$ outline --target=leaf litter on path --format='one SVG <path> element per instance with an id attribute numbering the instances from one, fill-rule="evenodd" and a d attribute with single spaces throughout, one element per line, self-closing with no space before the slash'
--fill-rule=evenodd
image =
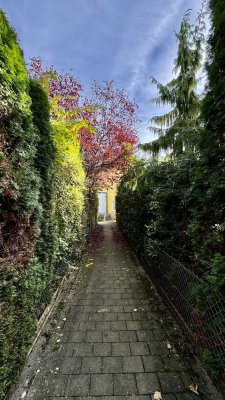
<path id="1" fill-rule="evenodd" d="M 198 388 L 197 384 L 192 383 L 192 384 L 189 385 L 189 389 L 194 393 L 198 395 L 199 395 Z"/>
<path id="2" fill-rule="evenodd" d="M 153 396 L 153 400 L 162 400 L 162 397 L 161 392 L 157 391 L 156 390 Z"/>

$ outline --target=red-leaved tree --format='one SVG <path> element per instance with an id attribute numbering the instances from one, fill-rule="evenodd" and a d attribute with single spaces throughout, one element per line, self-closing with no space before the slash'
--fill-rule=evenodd
<path id="1" fill-rule="evenodd" d="M 120 89 L 115 88 L 112 81 L 106 81 L 102 86 L 94 82 L 92 89 L 92 99 L 84 101 L 86 106 L 93 106 L 94 111 L 91 111 L 87 116 L 90 120 L 92 125 L 95 129 L 95 134 L 91 134 L 85 130 L 81 130 L 79 136 L 83 152 L 85 156 L 86 170 L 90 187 L 103 186 L 107 186 L 117 179 L 128 165 L 130 158 L 134 153 L 138 139 L 137 132 L 135 126 L 137 119 L 136 113 L 137 107 L 135 103 L 130 101 L 125 91 Z"/>
<path id="2" fill-rule="evenodd" d="M 31 60 L 29 72 L 31 77 L 40 81 L 45 88 L 50 100 L 53 98 L 58 98 L 58 107 L 66 111 L 71 111 L 70 118 L 88 120 L 93 130 L 87 129 L 81 129 L 79 133 L 79 138 L 83 155 L 88 185 L 90 190 L 109 185 L 119 178 L 129 163 L 130 158 L 134 153 L 138 139 L 137 132 L 135 126 L 137 122 L 136 112 L 138 107 L 134 102 L 130 101 L 124 90 L 115 88 L 112 81 L 106 81 L 102 86 L 94 82 L 92 89 L 92 99 L 85 99 L 83 102 L 81 95 L 83 87 L 71 74 L 65 73 L 60 74 L 52 67 L 46 70 L 43 67 L 42 62 L 38 57 Z"/>

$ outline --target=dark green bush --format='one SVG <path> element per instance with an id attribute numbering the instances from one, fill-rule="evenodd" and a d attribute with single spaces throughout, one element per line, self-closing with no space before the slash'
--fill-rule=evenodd
<path id="1" fill-rule="evenodd" d="M 147 254 L 151 257 L 156 256 L 161 249 L 167 252 L 178 260 L 188 264 L 192 259 L 190 252 L 190 239 L 187 233 L 187 229 L 190 219 L 190 212 L 189 207 L 191 202 L 190 193 L 190 175 L 195 163 L 194 158 L 187 160 L 184 156 L 178 161 L 152 162 L 149 164 L 138 163 L 128 175 L 124 177 L 119 187 L 117 202 L 117 219 L 123 231 L 135 247 L 136 251 L 141 255 Z"/>
<path id="2" fill-rule="evenodd" d="M 48 99 L 40 84 L 36 81 L 30 81 L 29 92 L 32 100 L 31 109 L 33 116 L 33 121 L 37 131 L 38 139 L 34 161 L 35 168 L 38 172 L 40 180 L 39 202 L 41 206 L 41 210 L 39 214 L 39 235 L 37 240 L 35 253 L 39 262 L 42 266 L 42 273 L 40 277 L 43 286 L 43 290 L 40 294 L 39 313 L 43 310 L 50 298 L 53 275 L 54 264 L 56 260 L 57 242 L 57 226 L 55 214 L 54 189 L 55 159 L 55 148 L 53 138 L 53 133 L 50 121 L 50 109 Z"/>

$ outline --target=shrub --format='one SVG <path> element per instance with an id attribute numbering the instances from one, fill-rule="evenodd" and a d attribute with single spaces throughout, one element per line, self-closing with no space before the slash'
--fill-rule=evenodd
<path id="1" fill-rule="evenodd" d="M 0 88 L 1 95 L 0 99 L 1 109 L 0 117 L 1 185 L 0 193 L 1 211 L 1 231 L 0 298 L 1 309 L 0 316 L 0 398 L 4 395 L 14 382 L 23 362 L 36 325 L 38 297 L 42 287 L 40 276 L 41 267 L 35 254 L 36 243 L 39 235 L 39 217 L 41 213 L 41 205 L 39 199 L 41 181 L 34 162 L 38 140 L 38 134 L 32 122 L 31 101 L 29 94 L 29 81 L 22 54 L 17 42 L 16 35 L 10 26 L 4 13 L 0 10 Z"/>

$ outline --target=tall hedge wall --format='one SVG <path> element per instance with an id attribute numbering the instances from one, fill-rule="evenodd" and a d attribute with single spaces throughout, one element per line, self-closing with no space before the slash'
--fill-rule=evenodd
<path id="1" fill-rule="evenodd" d="M 53 290 L 70 263 L 80 258 L 84 249 L 88 228 L 87 218 L 92 217 L 94 208 L 87 212 L 86 179 L 77 135 L 70 128 L 66 122 L 52 123 L 50 116 L 50 105 L 47 96 L 38 82 L 29 80 L 22 53 L 17 41 L 16 34 L 10 26 L 3 11 L 0 11 L 0 174 L 0 202 L 1 206 L 0 225 L 1 232 L 0 239 L 0 400 L 12 388 L 25 361 L 27 352 L 32 342 L 38 319 L 51 298 Z"/>
<path id="2" fill-rule="evenodd" d="M 0 272 L 1 276 L 0 283 L 0 374 L 1 378 L 0 391 L 1 398 L 14 381 L 20 366 L 23 362 L 35 328 L 37 303 L 39 295 L 38 287 L 40 271 L 40 267 L 35 252 L 36 241 L 39 235 L 39 216 L 41 212 L 41 204 L 39 198 L 39 194 L 41 182 L 40 177 L 34 162 L 38 140 L 38 133 L 33 123 L 31 108 L 31 100 L 29 94 L 29 81 L 22 54 L 17 42 L 16 35 L 10 26 L 2 10 L 0 16 L 0 71 L 1 113 L 0 118 L 1 150 L 1 188 L 0 192 L 1 212 L 1 257 Z"/>

